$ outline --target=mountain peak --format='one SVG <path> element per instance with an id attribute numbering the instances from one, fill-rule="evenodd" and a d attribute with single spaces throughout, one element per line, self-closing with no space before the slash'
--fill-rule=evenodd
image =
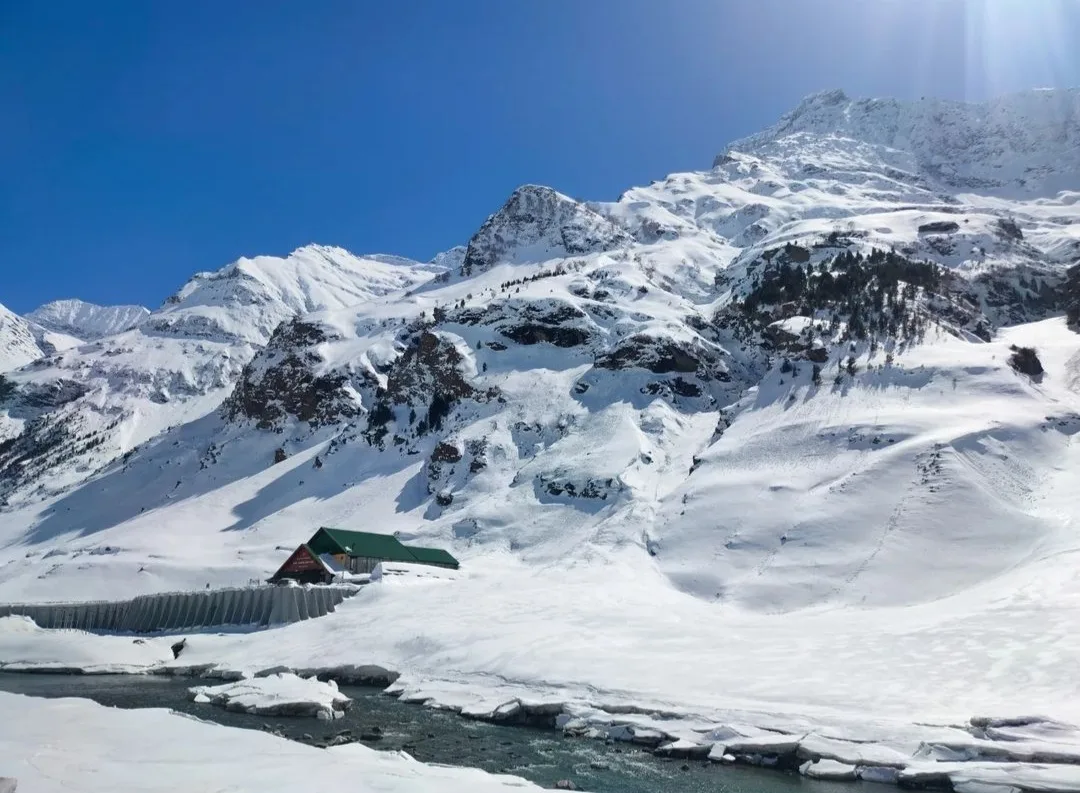
<path id="1" fill-rule="evenodd" d="M 102 306 L 76 299 L 63 299 L 46 303 L 27 315 L 28 319 L 47 330 L 86 340 L 92 340 L 121 333 L 141 324 L 150 313 L 148 309 L 135 305 Z"/>
<path id="2" fill-rule="evenodd" d="M 469 242 L 462 263 L 462 273 L 466 275 L 486 270 L 498 263 L 521 263 L 614 249 L 633 242 L 631 236 L 609 220 L 580 202 L 545 186 L 526 184 L 517 188 L 501 208 L 489 217 Z"/>
<path id="3" fill-rule="evenodd" d="M 216 272 L 197 274 L 148 319 L 148 327 L 155 332 L 173 336 L 240 341 L 263 345 L 280 322 L 299 314 L 354 305 L 411 287 L 430 279 L 434 273 L 430 268 L 400 257 L 376 256 L 357 256 L 340 247 L 311 244 L 298 248 L 286 257 L 266 256 L 244 257 Z"/>
<path id="4" fill-rule="evenodd" d="M 755 154 L 785 138 L 799 134 L 823 138 L 848 139 L 884 149 L 901 151 L 910 154 L 923 175 L 943 187 L 1026 195 L 1052 195 L 1075 186 L 1080 176 L 1080 89 L 1041 89 L 1012 94 L 979 103 L 925 98 L 914 100 L 865 98 L 853 99 L 839 89 L 812 94 L 767 130 L 731 143 L 713 164 L 717 167 L 731 151 Z"/>

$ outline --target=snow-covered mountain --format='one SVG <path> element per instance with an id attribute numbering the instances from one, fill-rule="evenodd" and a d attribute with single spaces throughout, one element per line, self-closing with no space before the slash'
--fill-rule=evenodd
<path id="1" fill-rule="evenodd" d="M 284 259 L 271 256 L 243 258 L 217 272 L 197 274 L 145 321 L 149 333 L 182 338 L 200 338 L 264 344 L 278 325 L 292 316 L 328 308 L 337 308 L 364 303 L 421 283 L 435 274 L 431 269 L 406 259 L 382 256 L 362 259 L 340 248 L 311 245 L 295 251 Z"/>
<path id="2" fill-rule="evenodd" d="M 784 139 L 801 134 L 819 138 L 837 138 L 886 149 L 914 162 L 921 174 L 955 190 L 1022 196 L 1051 196 L 1062 190 L 1075 193 L 1080 172 L 1080 89 L 1031 91 L 981 103 L 967 103 L 930 99 L 913 102 L 876 99 L 851 100 L 841 91 L 828 91 L 809 97 L 770 129 L 731 144 L 728 150 L 751 153 L 766 149 Z"/>
<path id="3" fill-rule="evenodd" d="M 215 410 L 232 388 L 243 367 L 283 321 L 307 312 L 362 303 L 423 283 L 435 275 L 431 267 L 400 259 L 362 259 L 337 248 L 307 246 L 284 258 L 266 256 L 240 260 L 216 272 L 197 274 L 177 293 L 133 328 L 83 344 L 32 354 L 29 348 L 19 363 L 34 359 L 32 364 L 7 376 L 11 387 L 0 421 L 0 497 L 20 492 L 42 494 L 81 482 L 94 471 L 170 427 L 185 424 Z"/>
<path id="4" fill-rule="evenodd" d="M 2 305 L 0 305 L 0 373 L 17 368 L 43 355 L 33 331 L 31 324 Z"/>
<path id="5" fill-rule="evenodd" d="M 26 318 L 46 330 L 84 340 L 94 340 L 124 332 L 138 326 L 150 314 L 149 310 L 141 306 L 122 305 L 116 306 L 101 306 L 75 299 L 64 299 L 50 302 L 29 313 Z"/>
<path id="6" fill-rule="evenodd" d="M 402 629 L 432 591 L 386 594 L 367 619 L 365 658 L 434 679 L 449 669 L 473 686 L 491 679 L 598 692 L 637 692 L 654 704 L 694 696 L 680 683 L 660 692 L 654 670 L 685 666 L 679 676 L 754 707 L 783 693 L 812 709 L 836 700 L 888 711 L 897 718 L 1005 707 L 995 688 L 962 686 L 949 670 L 987 666 L 980 642 L 998 643 L 1000 625 L 1074 646 L 1065 629 L 1079 616 L 1080 588 L 1066 561 L 1075 554 L 1080 386 L 1080 322 L 1080 179 L 1076 91 L 1027 93 L 981 105 L 848 99 L 838 92 L 812 97 L 769 130 L 728 146 L 710 170 L 672 175 L 607 202 L 582 203 L 546 187 L 520 187 L 465 243 L 425 264 L 311 246 L 282 259 L 260 256 L 193 279 L 134 329 L 50 356 L 9 375 L 0 446 L 0 564 L 0 599 L 120 595 L 265 577 L 316 524 L 380 530 L 452 548 L 472 573 L 457 595 L 438 596 L 443 620 Z M 1034 683 L 1017 656 L 992 662 L 1004 689 L 1025 691 L 1024 712 L 1061 707 L 1061 685 Z M 811 669 L 843 668 L 807 687 L 778 669 L 801 651 Z M 900 655 L 918 671 L 878 697 L 880 670 Z M 1041 681 L 1069 679 L 1068 652 L 1044 657 Z M 960 635 L 962 659 L 933 655 Z M 1063 698 L 1080 715 L 1080 689 Z M 627 660 L 611 673 L 611 646 Z"/>

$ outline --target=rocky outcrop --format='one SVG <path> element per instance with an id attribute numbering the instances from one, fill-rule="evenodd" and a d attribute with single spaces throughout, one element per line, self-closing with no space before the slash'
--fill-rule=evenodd
<path id="1" fill-rule="evenodd" d="M 1080 262 L 1067 270 L 1065 280 L 1060 288 L 1061 298 L 1066 314 L 1066 319 L 1070 328 L 1080 333 Z"/>
<path id="2" fill-rule="evenodd" d="M 960 228 L 959 224 L 953 221 L 936 221 L 923 224 L 918 227 L 919 234 L 950 234 L 958 232 Z"/>
<path id="3" fill-rule="evenodd" d="M 537 484 L 548 496 L 604 501 L 620 493 L 625 489 L 623 485 L 618 479 L 609 477 L 602 479 L 583 477 L 564 471 L 539 474 L 536 478 Z"/>
<path id="4" fill-rule="evenodd" d="M 727 368 L 718 351 L 707 347 L 701 343 L 685 342 L 666 337 L 637 334 L 623 339 L 614 349 L 598 358 L 595 363 L 597 368 L 610 370 L 643 369 L 656 374 L 673 374 L 696 375 L 704 379 L 730 380 Z"/>
<path id="5" fill-rule="evenodd" d="M 1035 349 L 1030 347 L 1019 347 L 1013 344 L 1010 348 L 1012 354 L 1009 359 L 1009 364 L 1015 371 L 1033 378 L 1039 378 L 1044 373 L 1044 369 Z"/>
<path id="6" fill-rule="evenodd" d="M 270 429 L 291 418 L 317 426 L 347 420 L 359 414 L 360 409 L 353 392 L 345 390 L 350 379 L 341 373 L 317 371 L 324 360 L 315 347 L 330 340 L 328 333 L 318 325 L 293 319 L 279 326 L 267 346 L 245 367 L 238 383 L 222 408 L 224 415 L 233 420 L 242 418 L 255 421 L 259 429 Z"/>
<path id="7" fill-rule="evenodd" d="M 558 299 L 529 300 L 516 298 L 507 300 L 498 300 L 482 308 L 472 307 L 455 310 L 447 313 L 446 322 L 475 326 L 487 326 L 499 333 L 503 338 L 522 345 L 548 344 L 563 348 L 579 347 L 590 343 L 598 337 L 599 329 L 591 320 L 586 312 L 566 300 Z M 488 348 L 496 349 L 493 342 Z"/>
<path id="8" fill-rule="evenodd" d="M 526 185 L 517 189 L 501 209 L 489 217 L 469 242 L 460 271 L 466 276 L 485 271 L 497 263 L 507 262 L 538 261 L 615 249 L 633 243 L 632 237 L 605 217 L 582 204 L 547 187 Z"/>
<path id="9" fill-rule="evenodd" d="M 395 418 L 395 408 L 408 408 L 408 416 L 401 430 L 420 436 L 442 429 L 444 421 L 457 404 L 465 400 L 485 401 L 498 397 L 498 391 L 494 389 L 483 391 L 474 387 L 464 373 L 466 358 L 452 340 L 429 329 L 419 332 L 386 372 L 386 387 L 378 389 L 364 435 L 371 444 L 381 445 Z M 399 433 L 395 437 L 396 442 L 404 442 L 405 436 Z"/>

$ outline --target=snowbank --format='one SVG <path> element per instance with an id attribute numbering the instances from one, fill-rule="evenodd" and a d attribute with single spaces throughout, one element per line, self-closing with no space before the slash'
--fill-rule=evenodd
<path id="1" fill-rule="evenodd" d="M 456 580 L 461 576 L 460 572 L 452 569 L 420 564 L 392 562 L 379 562 L 371 573 L 370 578 L 371 582 L 394 580 Z"/>
<path id="2" fill-rule="evenodd" d="M 117 636 L 102 636 L 74 630 L 46 630 L 38 627 L 29 617 L 11 616 L 0 618 L 0 671 L 12 672 L 28 670 L 63 672 L 67 670 L 77 670 L 84 673 L 133 673 L 147 671 L 174 659 L 171 647 L 177 638 L 137 638 Z"/>
<path id="3" fill-rule="evenodd" d="M 188 690 L 196 703 L 209 703 L 231 710 L 263 715 L 296 716 L 313 716 L 322 719 L 338 718 L 351 705 L 352 700 L 338 691 L 337 685 L 334 681 L 321 682 L 313 678 L 305 678 L 289 673 L 280 673 L 216 686 L 197 686 Z"/>
<path id="4" fill-rule="evenodd" d="M 87 793 L 173 793 L 178 790 L 234 790 L 289 793 L 310 788 L 314 771 L 320 788 L 341 790 L 361 788 L 385 793 L 465 790 L 481 792 L 538 788 L 519 778 L 491 775 L 475 769 L 434 766 L 419 763 L 403 753 L 377 752 L 358 743 L 322 750 L 261 732 L 224 727 L 188 718 L 160 709 L 136 710 L 110 709 L 82 699 L 43 700 L 0 692 L 0 770 L 19 781 L 19 791 L 55 793 L 77 790 Z"/>

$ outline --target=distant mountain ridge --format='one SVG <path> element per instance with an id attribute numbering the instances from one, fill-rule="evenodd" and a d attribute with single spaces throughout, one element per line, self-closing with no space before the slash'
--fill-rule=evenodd
<path id="1" fill-rule="evenodd" d="M 101 306 L 76 299 L 50 301 L 26 315 L 27 319 L 48 330 L 85 340 L 92 340 L 124 332 L 142 323 L 150 313 L 149 309 L 132 305 Z"/>
<path id="2" fill-rule="evenodd" d="M 752 153 L 784 137 L 800 133 L 845 138 L 910 153 L 922 173 L 947 186 L 962 189 L 1047 197 L 1063 190 L 1077 191 L 1080 172 L 1080 89 L 1047 89 L 1014 94 L 983 102 L 970 103 L 933 99 L 910 101 L 890 99 L 852 99 L 839 89 L 810 96 L 772 127 L 732 143 L 717 159 L 717 164 L 731 151 Z"/>

